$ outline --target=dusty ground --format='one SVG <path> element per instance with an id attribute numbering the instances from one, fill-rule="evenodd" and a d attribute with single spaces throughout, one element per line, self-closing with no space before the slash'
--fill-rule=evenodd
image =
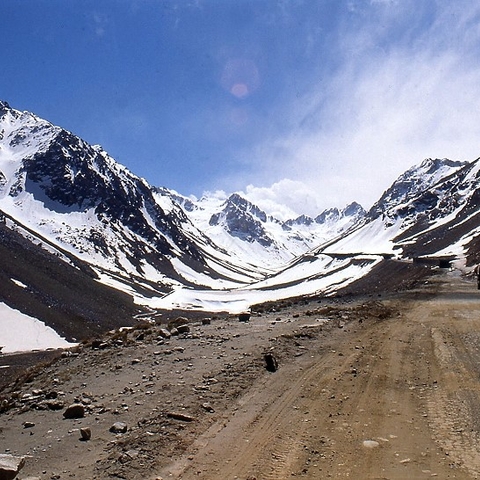
<path id="1" fill-rule="evenodd" d="M 0 416 L 0 452 L 27 455 L 27 463 L 18 478 L 61 479 L 219 479 L 355 478 L 366 479 L 480 478 L 480 454 L 476 451 L 480 437 L 480 294 L 473 282 L 451 272 L 435 276 L 414 291 L 384 297 L 338 302 L 300 302 L 276 311 L 265 311 L 244 324 L 235 318 L 219 317 L 204 326 L 199 319 L 191 327 L 191 331 L 162 341 L 158 325 L 111 336 L 100 349 L 87 345 L 40 372 L 32 372 L 28 383 L 3 392 L 3 412 Z M 63 407 L 75 401 L 83 403 L 87 412 L 82 419 L 63 419 Z M 270 350 L 278 358 L 279 369 L 273 373 L 266 370 L 263 355 Z M 119 435 L 109 431 L 113 422 L 126 422 L 127 432 Z M 91 427 L 92 439 L 81 442 L 79 428 Z"/>

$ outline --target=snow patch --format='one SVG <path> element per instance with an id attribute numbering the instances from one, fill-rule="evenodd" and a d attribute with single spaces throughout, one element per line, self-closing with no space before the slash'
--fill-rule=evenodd
<path id="1" fill-rule="evenodd" d="M 3 346 L 2 352 L 7 353 L 20 352 L 36 350 L 45 350 L 51 348 L 68 348 L 76 345 L 59 336 L 53 329 L 47 326 L 39 320 L 10 307 L 4 303 L 0 303 L 0 345 Z"/>

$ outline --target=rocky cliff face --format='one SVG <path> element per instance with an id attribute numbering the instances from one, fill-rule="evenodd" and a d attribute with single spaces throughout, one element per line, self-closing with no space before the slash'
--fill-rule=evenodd
<path id="1" fill-rule="evenodd" d="M 237 194 L 232 194 L 226 201 L 221 212 L 213 214 L 210 219 L 209 224 L 213 226 L 222 224 L 226 231 L 231 235 L 250 243 L 257 242 L 262 246 L 267 247 L 273 244 L 274 240 L 269 237 L 263 225 L 267 220 L 267 214 L 260 209 Z"/>
<path id="2" fill-rule="evenodd" d="M 388 212 L 397 211 L 399 215 L 408 215 L 408 211 L 402 210 L 403 206 L 412 204 L 418 206 L 418 212 L 424 211 L 430 207 L 435 203 L 435 195 L 431 189 L 438 183 L 445 183 L 450 178 L 455 178 L 457 172 L 467 165 L 467 162 L 457 162 L 446 159 L 426 159 L 420 165 L 412 167 L 400 176 L 383 194 L 380 198 L 373 206 L 368 213 L 369 217 L 373 219 Z"/>

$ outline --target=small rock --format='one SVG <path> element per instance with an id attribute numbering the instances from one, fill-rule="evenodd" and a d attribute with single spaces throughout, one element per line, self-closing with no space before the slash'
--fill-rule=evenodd
<path id="1" fill-rule="evenodd" d="M 84 428 L 80 428 L 81 440 L 86 441 L 90 440 L 91 438 L 91 431 L 90 427 L 82 427 Z"/>
<path id="2" fill-rule="evenodd" d="M 264 357 L 266 364 L 266 369 L 271 372 L 276 372 L 278 369 L 278 363 L 276 359 L 272 353 L 266 353 Z"/>
<path id="3" fill-rule="evenodd" d="M 24 423 L 22 424 L 25 429 L 34 427 L 35 425 L 35 423 L 27 421 L 24 421 L 26 422 L 22 422 Z"/>
<path id="4" fill-rule="evenodd" d="M 206 318 L 202 319 L 202 325 L 210 325 L 211 323 L 211 318 Z"/>
<path id="5" fill-rule="evenodd" d="M 63 401 L 59 400 L 49 400 L 44 402 L 48 409 L 53 410 L 59 410 L 63 409 L 65 405 Z"/>
<path id="6" fill-rule="evenodd" d="M 91 345 L 92 349 L 104 349 L 108 347 L 108 343 L 104 341 L 99 339 L 96 339 L 92 341 Z"/>
<path id="7" fill-rule="evenodd" d="M 366 440 L 364 441 L 363 442 L 363 446 L 366 448 L 371 448 L 371 449 L 379 447 L 379 442 L 372 440 Z"/>
<path id="8" fill-rule="evenodd" d="M 79 403 L 76 403 L 71 405 L 67 408 L 63 414 L 64 418 L 69 419 L 83 418 L 85 414 L 85 410 L 84 405 L 83 405 Z"/>
<path id="9" fill-rule="evenodd" d="M 187 325 L 179 325 L 177 328 L 178 332 L 181 333 L 189 333 L 190 331 L 190 327 Z"/>
<path id="10" fill-rule="evenodd" d="M 127 424 L 123 422 L 116 422 L 110 427 L 109 431 L 113 433 L 126 433 L 127 431 Z"/>
<path id="11" fill-rule="evenodd" d="M 191 416 L 186 414 L 175 412 L 169 412 L 168 414 L 167 412 L 167 417 L 177 420 L 188 422 L 190 422 L 194 420 L 195 419 Z"/>
<path id="12" fill-rule="evenodd" d="M 214 413 L 215 411 L 211 404 L 207 402 L 206 402 L 202 404 L 202 408 L 203 408 L 210 413 Z"/>
<path id="13" fill-rule="evenodd" d="M 250 319 L 250 313 L 248 312 L 243 312 L 238 315 L 239 322 L 248 322 Z"/>
<path id="14" fill-rule="evenodd" d="M 130 450 L 126 452 L 125 452 L 120 456 L 119 461 L 124 464 L 138 457 L 139 455 L 139 451 L 137 450 Z"/>
<path id="15" fill-rule="evenodd" d="M 8 454 L 0 454 L 0 480 L 13 480 L 24 466 L 25 464 L 25 457 L 16 456 Z"/>

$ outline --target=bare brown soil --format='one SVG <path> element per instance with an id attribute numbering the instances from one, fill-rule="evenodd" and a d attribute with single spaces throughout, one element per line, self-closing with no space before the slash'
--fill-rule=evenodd
<path id="1" fill-rule="evenodd" d="M 451 272 L 433 277 L 415 290 L 379 298 L 353 298 L 348 301 L 301 301 L 281 309 L 271 306 L 245 323 L 224 315 L 204 325 L 198 318 L 191 326 L 191 331 L 162 341 L 157 325 L 109 335 L 100 349 L 87 345 L 38 372 L 32 372 L 27 383 L 5 390 L 0 418 L 0 451 L 27 456 L 27 463 L 18 478 L 61 479 L 172 479 L 193 480 L 323 478 L 390 479 L 456 478 L 469 479 L 480 478 L 480 417 L 480 295 L 473 281 Z M 66 405 L 80 401 L 87 410 L 84 419 L 63 419 L 64 408 L 54 411 L 47 406 L 49 392 Z M 272 352 L 280 364 L 277 372 L 266 371 L 264 353 Z M 121 434 L 108 431 L 114 422 L 126 422 L 128 432 Z M 79 428 L 90 427 L 92 439 L 81 442 Z"/>

